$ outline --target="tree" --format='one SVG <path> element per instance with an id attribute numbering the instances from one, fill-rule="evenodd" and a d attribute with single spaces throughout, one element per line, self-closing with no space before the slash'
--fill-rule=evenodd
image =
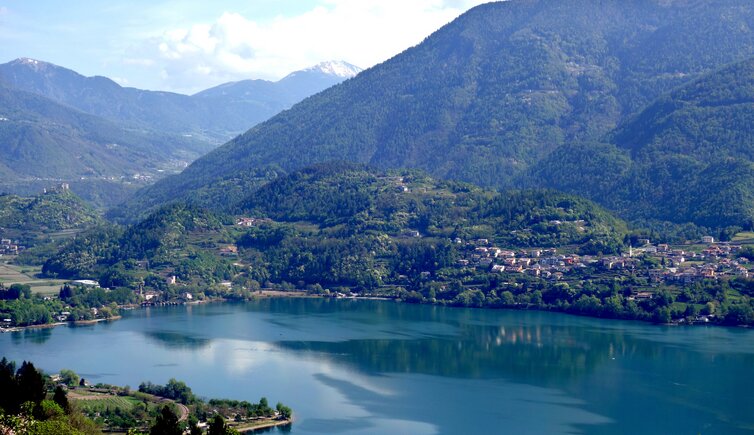
<path id="1" fill-rule="evenodd" d="M 288 407 L 284 405 L 280 402 L 278 402 L 276 406 L 276 410 L 278 411 L 280 418 L 287 420 L 291 419 L 292 412 L 291 408 Z"/>
<path id="2" fill-rule="evenodd" d="M 202 430 L 198 425 L 199 421 L 196 416 L 192 414 L 191 416 L 190 414 L 188 421 L 189 431 L 189 435 L 203 435 L 203 431 Z"/>
<path id="3" fill-rule="evenodd" d="M 515 304 L 515 300 L 514 296 L 510 291 L 506 290 L 501 293 L 501 298 L 503 302 L 504 305 L 510 306 Z"/>
<path id="4" fill-rule="evenodd" d="M 70 299 L 71 298 L 75 295 L 75 291 L 73 287 L 72 287 L 67 284 L 66 284 L 60 289 L 59 294 L 59 299 L 64 300 Z"/>
<path id="5" fill-rule="evenodd" d="M 724 318 L 724 323 L 728 325 L 746 325 L 754 322 L 754 311 L 750 305 L 746 302 L 730 305 Z"/>
<path id="6" fill-rule="evenodd" d="M 15 373 L 16 369 L 15 362 L 9 361 L 4 357 L 0 361 L 0 408 L 10 414 L 14 414 L 18 412 L 18 406 L 17 399 L 18 395 L 17 390 L 17 386 L 15 378 Z"/>
<path id="7" fill-rule="evenodd" d="M 79 376 L 73 371 L 69 369 L 62 369 L 59 374 L 60 376 L 61 382 L 70 387 L 74 387 L 78 385 L 80 380 Z"/>
<path id="8" fill-rule="evenodd" d="M 34 417 L 40 420 L 49 420 L 64 415 L 65 411 L 59 404 L 54 401 L 46 400 L 42 400 L 34 409 Z"/>
<path id="9" fill-rule="evenodd" d="M 162 408 L 161 412 L 157 417 L 155 424 L 150 431 L 150 435 L 182 435 L 182 430 L 179 425 L 178 418 L 174 411 L 167 405 Z"/>
<path id="10" fill-rule="evenodd" d="M 70 411 L 70 407 L 66 392 L 65 392 L 61 386 L 57 386 L 54 393 L 53 400 L 56 403 L 65 411 L 68 412 Z"/>
<path id="11" fill-rule="evenodd" d="M 704 315 L 710 315 L 715 314 L 716 310 L 716 306 L 714 302 L 710 301 L 705 304 L 702 309 L 700 313 Z"/>
<path id="12" fill-rule="evenodd" d="M 262 412 L 266 415 L 270 414 L 272 410 L 269 406 L 268 401 L 266 397 L 262 397 L 259 402 L 259 407 Z"/>
<path id="13" fill-rule="evenodd" d="M 31 402 L 38 405 L 45 397 L 46 392 L 44 379 L 41 374 L 34 366 L 31 362 L 24 361 L 16 374 L 16 380 L 18 387 L 18 403 L 22 404 L 26 402 Z"/>
<path id="14" fill-rule="evenodd" d="M 657 306 L 652 314 L 652 318 L 654 322 L 659 323 L 669 323 L 671 319 L 670 309 L 667 307 L 661 307 Z"/>
<path id="15" fill-rule="evenodd" d="M 665 307 L 669 306 L 673 304 L 675 300 L 673 295 L 671 294 L 669 290 L 663 288 L 655 294 L 653 299 L 657 305 L 661 307 Z"/>
<path id="16" fill-rule="evenodd" d="M 222 416 L 218 414 L 216 414 L 209 426 L 208 430 L 207 435 L 226 435 L 227 428 L 225 422 Z"/>

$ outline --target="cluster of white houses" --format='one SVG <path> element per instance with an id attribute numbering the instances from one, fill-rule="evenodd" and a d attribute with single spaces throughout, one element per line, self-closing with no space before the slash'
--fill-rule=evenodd
<path id="1" fill-rule="evenodd" d="M 462 266 L 488 270 L 494 273 L 518 273 L 557 280 L 573 270 L 589 266 L 598 267 L 604 270 L 629 270 L 633 273 L 647 276 L 652 283 L 664 282 L 683 285 L 707 279 L 716 279 L 722 277 L 749 277 L 748 259 L 736 256 L 742 247 L 726 243 L 715 243 L 711 237 L 705 237 L 703 243 L 709 243 L 707 247 L 699 252 L 695 252 L 674 248 L 667 244 L 652 245 L 648 240 L 643 240 L 644 245 L 637 248 L 631 248 L 620 256 L 592 256 L 572 254 L 560 254 L 554 249 L 511 250 L 490 246 L 488 239 L 479 239 L 469 244 L 464 257 L 457 262 Z M 641 257 L 656 258 L 657 267 L 649 268 L 641 261 Z M 463 243 L 459 239 L 455 243 Z"/>
<path id="2" fill-rule="evenodd" d="M 684 285 L 707 279 L 717 279 L 723 277 L 739 277 L 748 278 L 750 274 L 749 270 L 745 265 L 749 263 L 748 259 L 737 256 L 742 246 L 725 243 L 714 243 L 709 237 L 709 245 L 699 252 L 691 252 L 680 249 L 671 249 L 666 245 L 657 245 L 657 249 L 646 251 L 644 255 L 649 255 L 659 260 L 661 267 L 646 271 L 651 282 L 665 282 Z"/>
<path id="3" fill-rule="evenodd" d="M 0 255 L 16 255 L 25 249 L 25 247 L 9 239 L 2 238 L 4 239 L 0 239 Z"/>
<path id="4" fill-rule="evenodd" d="M 511 250 L 490 246 L 488 239 L 478 239 L 473 244 L 473 249 L 469 251 L 469 255 L 459 261 L 459 266 L 471 266 L 479 268 L 487 268 L 494 273 L 521 273 L 544 278 L 559 279 L 573 268 L 581 268 L 586 267 L 584 261 L 589 259 L 575 254 L 564 255 L 558 254 L 555 248 L 524 250 Z"/>

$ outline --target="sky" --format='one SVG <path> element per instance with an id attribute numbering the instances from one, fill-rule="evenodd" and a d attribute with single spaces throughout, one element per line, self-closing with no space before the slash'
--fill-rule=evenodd
<path id="1" fill-rule="evenodd" d="M 472 0 L 109 0 L 0 0 L 0 64 L 23 56 L 45 61 L 74 70 L 86 76 L 100 75 L 108 77 L 125 86 L 190 94 L 225 82 L 247 79 L 277 80 L 292 72 L 329 60 L 342 60 L 363 68 L 371 67 L 419 43 L 426 37 L 470 8 L 486 1 Z"/>

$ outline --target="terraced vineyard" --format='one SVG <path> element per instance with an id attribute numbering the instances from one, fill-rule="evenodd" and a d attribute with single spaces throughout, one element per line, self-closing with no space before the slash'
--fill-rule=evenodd
<path id="1" fill-rule="evenodd" d="M 101 427 L 106 428 L 110 431 L 116 431 L 128 428 L 139 427 L 146 430 L 150 426 L 153 416 L 157 414 L 166 400 L 138 392 L 131 392 L 127 395 L 119 395 L 89 390 L 77 389 L 69 392 L 69 399 L 76 404 L 79 409 Z"/>

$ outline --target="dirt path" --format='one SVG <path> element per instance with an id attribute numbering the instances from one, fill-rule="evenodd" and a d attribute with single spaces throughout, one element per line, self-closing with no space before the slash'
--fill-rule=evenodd
<path id="1" fill-rule="evenodd" d="M 178 403 L 176 403 L 180 411 L 179 419 L 179 423 L 181 421 L 186 421 L 188 418 L 189 414 L 189 410 L 185 405 Z"/>

